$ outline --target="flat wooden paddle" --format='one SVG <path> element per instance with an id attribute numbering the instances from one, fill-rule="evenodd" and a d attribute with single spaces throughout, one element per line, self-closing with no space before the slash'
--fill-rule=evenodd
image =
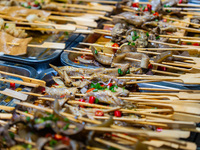
<path id="1" fill-rule="evenodd" d="M 25 101 L 26 101 L 28 97 L 29 96 L 23 93 L 19 92 L 9 89 L 6 88 L 5 90 L 1 91 L 0 90 L 0 94 L 6 95 L 20 100 Z"/>

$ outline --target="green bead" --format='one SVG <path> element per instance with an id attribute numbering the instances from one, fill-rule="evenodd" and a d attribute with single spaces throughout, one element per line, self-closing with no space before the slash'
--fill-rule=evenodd
<path id="1" fill-rule="evenodd" d="M 26 117 L 26 121 L 30 122 L 29 121 L 32 119 L 30 117 Z"/>
<path id="2" fill-rule="evenodd" d="M 158 22 L 158 19 L 155 19 L 156 22 Z"/>
<path id="3" fill-rule="evenodd" d="M 138 37 L 132 36 L 132 40 L 135 41 L 137 38 Z"/>
<path id="4" fill-rule="evenodd" d="M 30 145 L 29 143 L 27 146 L 28 149 L 31 149 L 32 147 L 31 143 Z"/>
<path id="5" fill-rule="evenodd" d="M 39 118 L 35 120 L 35 123 L 43 123 L 45 121 L 43 120 L 45 119 Z"/>
<path id="6" fill-rule="evenodd" d="M 98 54 L 98 52 L 99 51 L 95 50 L 95 54 Z"/>
<path id="7" fill-rule="evenodd" d="M 119 68 L 118 70 L 118 74 L 121 75 L 122 70 Z"/>
<path id="8" fill-rule="evenodd" d="M 130 74 L 130 69 L 126 71 L 126 74 Z"/>
<path id="9" fill-rule="evenodd" d="M 64 121 L 67 122 L 70 120 L 68 118 L 64 118 Z"/>
<path id="10" fill-rule="evenodd" d="M 131 43 L 131 45 L 135 46 L 135 43 Z"/>
<path id="11" fill-rule="evenodd" d="M 137 32 L 135 30 L 134 32 L 134 36 L 137 36 Z"/>
<path id="12" fill-rule="evenodd" d="M 63 33 L 66 33 L 64 34 L 68 36 L 69 34 L 67 31 Z"/>
<path id="13" fill-rule="evenodd" d="M 95 101 L 96 105 L 99 101 L 99 99 L 96 98 Z"/>
<path id="14" fill-rule="evenodd" d="M 49 142 L 50 147 L 51 146 L 52 147 L 57 144 L 57 141 L 53 139 Z"/>
<path id="15" fill-rule="evenodd" d="M 160 37 L 161 36 L 157 36 L 156 39 L 159 39 Z"/>
<path id="16" fill-rule="evenodd" d="M 146 33 L 147 37 L 149 37 L 149 33 L 148 32 Z"/>
<path id="17" fill-rule="evenodd" d="M 99 89 L 94 89 L 93 92 L 97 92 L 98 90 Z"/>
<path id="18" fill-rule="evenodd" d="M 13 132 L 9 132 L 10 137 L 13 139 L 15 136 Z"/>
<path id="19" fill-rule="evenodd" d="M 132 44 L 130 43 L 132 42 L 128 42 L 128 45 Z"/>
<path id="20" fill-rule="evenodd" d="M 63 127 L 63 130 L 67 130 L 70 124 L 69 123 L 67 124 Z"/>

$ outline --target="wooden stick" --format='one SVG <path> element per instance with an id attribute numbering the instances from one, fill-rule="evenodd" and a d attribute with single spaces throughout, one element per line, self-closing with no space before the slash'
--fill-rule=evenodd
<path id="1" fill-rule="evenodd" d="M 98 127 L 86 126 L 85 128 L 86 130 L 90 130 L 106 132 L 111 132 L 122 133 L 135 134 L 139 134 L 144 136 L 157 137 L 174 138 L 185 138 L 189 137 L 190 133 L 186 131 L 170 130 L 163 131 L 165 130 L 161 131 L 163 132 L 158 132 L 148 131 L 136 129 L 132 129 L 125 127 L 121 127 L 112 125 L 111 127 L 113 128 L 103 127 Z M 111 129 L 114 128 L 116 129 Z"/>
<path id="2" fill-rule="evenodd" d="M 0 109 L 3 110 L 7 111 L 11 111 L 15 109 L 15 107 L 12 107 L 0 105 Z"/>
<path id="3" fill-rule="evenodd" d="M 75 120 L 75 115 L 70 114 L 62 112 L 60 114 L 64 116 L 73 121 L 80 122 L 80 120 L 83 121 L 96 124 L 101 124 L 101 122 L 96 120 L 92 120 L 84 117 L 79 117 L 76 119 Z M 37 106 L 29 103 L 23 102 L 18 103 L 20 102 L 18 102 L 14 102 L 18 105 L 22 105 L 23 106 L 32 108 L 45 111 L 46 112 L 53 113 L 53 110 L 48 108 L 42 107 Z"/>
<path id="4" fill-rule="evenodd" d="M 196 92 L 194 91 L 199 92 L 200 92 L 200 90 L 195 90 L 181 89 L 177 89 L 173 88 L 175 89 L 171 88 L 166 89 L 156 88 L 145 88 L 139 87 L 139 90 L 143 90 L 152 91 L 167 91 L 180 92 Z"/>
<path id="5" fill-rule="evenodd" d="M 25 83 L 26 82 L 38 84 L 41 86 L 46 86 L 46 82 L 42 80 L 32 78 L 20 75 L 6 72 L 4 71 L 0 71 L 0 74 L 2 74 L 15 77 L 22 79 Z"/>
<path id="6" fill-rule="evenodd" d="M 97 11 L 96 10 L 100 11 L 104 11 L 109 12 L 113 11 L 113 7 L 111 6 L 97 6 L 99 7 L 86 5 L 72 4 L 67 4 L 66 7 L 72 7 L 77 8 L 81 9 L 79 8 L 84 9 L 93 10 Z M 61 6 L 62 8 L 63 4 L 53 2 L 50 4 L 56 4 L 54 5 Z"/>
<path id="7" fill-rule="evenodd" d="M 95 137 L 94 140 L 100 143 L 111 146 L 118 149 L 125 150 L 132 150 L 132 149 L 122 146 L 112 142 L 105 140 Z"/>
<path id="8" fill-rule="evenodd" d="M 193 25 L 198 26 L 200 26 L 199 24 L 194 23 L 182 20 L 172 18 L 166 17 L 162 17 L 165 19 L 171 20 L 174 21 L 181 22 Z"/>
<path id="9" fill-rule="evenodd" d="M 184 10 L 185 11 L 200 11 L 200 9 L 198 8 L 184 8 L 172 7 L 168 7 L 166 8 L 164 7 L 161 9 L 166 10 L 174 10 L 179 11 L 177 10 L 182 11 Z"/>
<path id="10" fill-rule="evenodd" d="M 99 0 L 83 0 L 83 2 L 93 2 L 98 3 L 111 4 L 117 4 L 119 2 L 115 1 L 111 1 Z M 71 0 L 74 1 L 79 2 L 79 0 Z"/>
<path id="11" fill-rule="evenodd" d="M 12 118 L 12 114 L 8 113 L 0 113 L 0 119 L 11 119 Z"/>
<path id="12" fill-rule="evenodd" d="M 173 69 L 180 70 L 186 72 L 192 72 L 190 71 L 192 70 L 188 69 L 177 67 L 172 66 L 158 63 L 155 63 L 151 61 L 150 63 L 153 65 L 160 66 Z M 69 50 L 65 50 L 65 51 L 75 53 L 81 54 L 94 55 L 92 53 L 86 52 L 82 52 Z M 141 60 L 127 57 L 125 57 L 125 60 L 136 61 L 137 62 L 141 62 Z M 102 55 L 110 56 L 111 58 L 112 54 L 104 53 L 99 52 L 99 54 L 104 54 Z M 136 83 L 141 83 L 136 81 L 135 81 L 134 85 Z M 154 81 L 155 80 L 152 81 L 153 83 Z M 149 82 L 150 82 L 150 81 L 146 81 Z"/>
<path id="13" fill-rule="evenodd" d="M 23 85 L 31 87 L 38 87 L 41 85 L 38 84 L 25 82 L 21 81 L 13 80 L 4 79 L 0 79 L 0 81 L 12 83 Z"/>
<path id="14" fill-rule="evenodd" d="M 200 7 L 200 5 L 196 4 L 177 4 L 177 6 L 186 7 Z"/>

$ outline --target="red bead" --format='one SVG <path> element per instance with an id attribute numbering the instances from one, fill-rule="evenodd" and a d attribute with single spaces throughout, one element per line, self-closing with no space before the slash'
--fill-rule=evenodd
<path id="1" fill-rule="evenodd" d="M 181 4 L 183 0 L 179 0 L 179 4 Z"/>
<path id="2" fill-rule="evenodd" d="M 150 63 L 148 66 L 148 69 L 152 69 L 153 67 L 152 63 L 151 65 Z"/>
<path id="3" fill-rule="evenodd" d="M 98 110 L 95 112 L 95 116 L 104 116 L 104 115 L 103 111 Z"/>
<path id="4" fill-rule="evenodd" d="M 85 100 L 83 99 L 79 99 L 80 102 L 85 102 Z M 79 105 L 80 107 L 85 108 L 85 106 L 81 105 Z"/>
<path id="5" fill-rule="evenodd" d="M 151 4 L 147 4 L 147 7 L 150 11 L 152 9 L 152 5 Z"/>
<path id="6" fill-rule="evenodd" d="M 116 43 L 115 43 L 111 46 L 114 47 L 118 47 L 120 46 Z M 116 54 L 117 50 L 117 49 L 113 49 L 113 50 Z"/>
<path id="7" fill-rule="evenodd" d="M 122 113 L 121 115 L 121 111 L 116 110 L 115 112 L 114 110 L 114 116 L 119 117 L 121 117 Z"/>
<path id="8" fill-rule="evenodd" d="M 37 4 L 33 4 L 33 7 L 38 7 L 38 5 Z"/>
<path id="9" fill-rule="evenodd" d="M 195 46 L 199 46 L 199 43 L 194 43 L 191 45 Z"/>
<path id="10" fill-rule="evenodd" d="M 147 7 L 144 9 L 144 12 L 150 11 L 149 10 Z"/>
<path id="11" fill-rule="evenodd" d="M 163 22 L 167 22 L 167 19 L 163 19 Z"/>
<path id="12" fill-rule="evenodd" d="M 157 128 L 157 130 L 156 128 L 157 132 L 161 132 L 162 130 L 162 128 Z"/>
<path id="13" fill-rule="evenodd" d="M 59 140 L 63 139 L 63 136 L 59 134 L 55 134 L 54 137 L 54 139 Z"/>
<path id="14" fill-rule="evenodd" d="M 41 93 L 45 93 L 45 88 L 43 86 L 41 89 Z"/>
<path id="15" fill-rule="evenodd" d="M 132 7 L 139 7 L 139 3 L 137 2 L 138 3 L 134 3 L 133 2 Z"/>
<path id="16" fill-rule="evenodd" d="M 111 87 L 112 85 L 112 83 L 109 83 L 108 86 Z"/>
<path id="17" fill-rule="evenodd" d="M 10 87 L 13 88 L 15 87 L 15 83 L 10 83 Z"/>
<path id="18" fill-rule="evenodd" d="M 70 143 L 70 139 L 68 137 L 64 137 L 62 140 L 62 143 L 66 145 L 69 145 Z"/>
<path id="19" fill-rule="evenodd" d="M 90 96 L 89 99 L 89 103 L 93 104 L 95 101 L 95 97 L 94 96 Z"/>
<path id="20" fill-rule="evenodd" d="M 159 14 L 160 13 L 156 12 L 152 15 L 157 16 L 159 16 Z"/>
<path id="21" fill-rule="evenodd" d="M 102 87 L 106 86 L 102 84 L 101 87 Z"/>
<path id="22" fill-rule="evenodd" d="M 48 133 L 44 136 L 46 137 L 50 137 L 53 136 L 49 133 Z"/>

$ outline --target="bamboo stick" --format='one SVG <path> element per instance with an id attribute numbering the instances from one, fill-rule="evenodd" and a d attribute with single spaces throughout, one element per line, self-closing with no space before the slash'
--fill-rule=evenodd
<path id="1" fill-rule="evenodd" d="M 6 72 L 4 71 L 0 71 L 0 74 L 2 74 L 10 76 L 17 77 L 21 79 L 25 82 L 33 83 L 38 84 L 41 86 L 46 86 L 46 82 L 42 80 L 32 78 L 20 75 Z"/>
<path id="2" fill-rule="evenodd" d="M 95 137 L 94 140 L 100 143 L 114 147 L 118 149 L 125 150 L 131 150 L 131 149 L 124 146 L 122 146 L 118 144 L 105 140 Z"/>
<path id="3" fill-rule="evenodd" d="M 8 113 L 0 113 L 0 119 L 11 119 L 12 118 L 12 114 Z"/>
<path id="4" fill-rule="evenodd" d="M 75 120 L 75 115 L 74 115 L 67 113 L 61 112 L 60 114 L 64 116 L 73 121 L 78 122 L 83 121 L 96 124 L 101 124 L 101 122 L 96 120 L 92 120 L 84 117 L 79 117 L 76 119 Z M 48 108 L 42 107 L 37 106 L 29 103 L 23 102 L 18 103 L 20 102 L 18 102 L 14 102 L 18 105 L 22 105 L 23 106 L 32 108 L 45 111 L 46 112 L 53 113 L 53 110 Z"/>

